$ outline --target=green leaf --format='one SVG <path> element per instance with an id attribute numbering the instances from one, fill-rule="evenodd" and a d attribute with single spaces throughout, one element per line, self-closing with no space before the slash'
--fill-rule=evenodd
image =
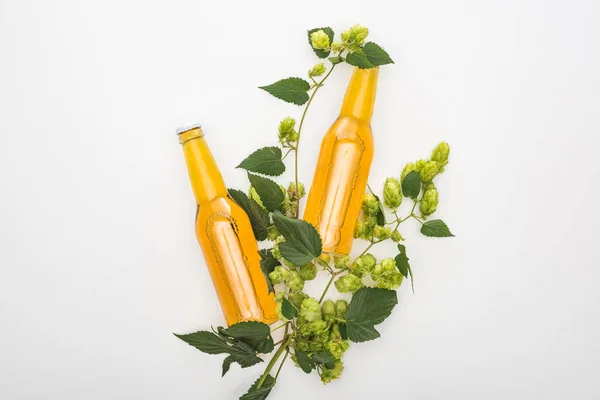
<path id="1" fill-rule="evenodd" d="M 394 63 L 392 59 L 389 57 L 388 53 L 384 51 L 381 47 L 376 44 L 372 42 L 367 42 L 364 46 L 362 50 L 366 56 L 369 62 L 374 66 L 379 66 Z"/>
<path id="2" fill-rule="evenodd" d="M 410 277 L 412 290 L 414 294 L 414 282 L 412 270 L 409 263 L 409 259 L 407 255 L 405 246 L 401 244 L 398 244 L 398 249 L 400 253 L 395 259 L 396 265 L 401 274 L 406 278 Z"/>
<path id="3" fill-rule="evenodd" d="M 267 354 L 274 350 L 274 343 L 273 338 L 270 336 L 266 338 L 258 340 L 256 339 L 244 339 L 244 341 L 250 345 L 257 353 Z"/>
<path id="4" fill-rule="evenodd" d="M 325 365 L 326 368 L 330 369 L 334 368 L 334 365 L 335 359 L 329 351 L 324 350 L 316 353 L 312 356 L 312 361 L 317 364 L 320 364 Z"/>
<path id="5" fill-rule="evenodd" d="M 284 193 L 277 183 L 270 179 L 260 176 L 248 173 L 248 177 L 251 184 L 255 189 L 263 204 L 268 210 L 272 212 L 276 210 L 279 210 L 284 199 Z"/>
<path id="6" fill-rule="evenodd" d="M 251 346 L 244 342 L 240 341 L 234 341 L 230 343 L 215 333 L 207 331 L 201 331 L 183 335 L 174 334 L 179 338 L 190 345 L 207 354 L 229 354 L 231 358 L 229 363 L 236 362 L 243 368 L 254 365 L 262 361 Z"/>
<path id="7" fill-rule="evenodd" d="M 294 306 L 288 299 L 284 297 L 282 300 L 282 308 L 281 310 L 282 314 L 286 319 L 291 320 L 297 316 L 298 316 L 298 311 Z"/>
<path id="8" fill-rule="evenodd" d="M 273 221 L 276 227 L 286 240 L 286 241 L 279 244 L 279 248 L 285 259 L 296 265 L 305 265 L 321 255 L 322 251 L 322 243 L 319 235 L 315 227 L 306 221 L 288 218 L 278 211 L 273 214 Z"/>
<path id="9" fill-rule="evenodd" d="M 229 356 L 224 359 L 222 367 L 222 378 L 229 370 L 231 365 L 234 361 L 234 358 L 231 356 Z"/>
<path id="10" fill-rule="evenodd" d="M 410 172 L 404 179 L 401 184 L 402 188 L 402 192 L 404 196 L 409 198 L 416 199 L 420 192 L 421 188 L 421 184 L 419 174 L 419 172 L 415 170 Z"/>
<path id="11" fill-rule="evenodd" d="M 344 340 L 348 340 L 347 330 L 346 323 L 340 323 L 338 324 L 341 337 Z"/>
<path id="12" fill-rule="evenodd" d="M 303 105 L 308 101 L 309 97 L 307 93 L 310 88 L 310 83 L 301 78 L 295 77 L 285 78 L 270 85 L 259 87 L 274 96 L 284 101 L 298 105 Z"/>
<path id="13" fill-rule="evenodd" d="M 347 55 L 346 60 L 347 63 L 362 69 L 369 69 L 375 67 L 369 60 L 363 50 L 357 50 Z"/>
<path id="14" fill-rule="evenodd" d="M 285 170 L 285 166 L 282 160 L 282 152 L 280 148 L 274 146 L 272 147 L 265 147 L 254 152 L 239 164 L 236 168 L 241 168 L 251 172 L 253 172 L 271 176 L 280 176 Z"/>
<path id="15" fill-rule="evenodd" d="M 240 339 L 263 339 L 267 338 L 270 334 L 270 330 L 269 326 L 261 322 L 253 321 L 248 321 L 246 322 L 242 322 L 232 325 L 228 328 L 220 330 L 220 332 L 230 337 Z"/>
<path id="16" fill-rule="evenodd" d="M 266 399 L 274 386 L 276 382 L 274 378 L 270 375 L 267 376 L 259 390 L 257 388 L 260 378 L 255 381 L 246 394 L 243 395 L 238 399 L 243 400 L 262 400 Z"/>
<path id="17" fill-rule="evenodd" d="M 276 266 L 281 265 L 280 261 L 274 258 L 272 254 L 272 249 L 263 249 L 258 252 L 261 258 L 260 265 L 261 269 L 265 278 L 267 282 L 268 288 L 268 293 L 274 292 L 272 285 L 268 276 L 269 273 L 273 272 Z"/>
<path id="18" fill-rule="evenodd" d="M 325 27 L 321 28 L 315 28 L 308 31 L 308 40 L 309 44 L 315 53 L 319 58 L 325 58 L 330 55 L 330 51 L 320 49 L 316 49 L 312 47 L 311 34 L 317 31 L 322 30 L 328 35 L 330 44 L 333 42 L 334 36 L 334 31 L 329 27 Z"/>
<path id="19" fill-rule="evenodd" d="M 354 342 L 362 342 L 372 340 L 380 337 L 379 332 L 373 327 L 384 321 L 390 314 L 392 310 L 397 303 L 397 295 L 395 291 L 377 288 L 364 287 L 357 291 L 354 295 L 345 316 L 346 322 L 346 328 L 349 339 Z"/>
<path id="20" fill-rule="evenodd" d="M 312 372 L 313 368 L 313 362 L 307 354 L 301 351 L 297 350 L 295 352 L 296 360 L 298 364 L 303 371 L 308 374 L 308 373 Z"/>
<path id="21" fill-rule="evenodd" d="M 431 220 L 424 223 L 421 228 L 421 233 L 426 236 L 431 237 L 452 237 L 454 236 L 450 231 L 446 224 L 442 220 L 436 219 L 438 220 Z"/>
<path id="22" fill-rule="evenodd" d="M 374 193 L 370 187 L 371 186 L 368 186 L 369 190 L 374 197 L 375 197 L 378 202 L 379 206 L 379 210 L 376 216 L 377 218 L 377 225 L 382 226 L 384 226 L 386 223 L 383 205 L 379 197 Z"/>
<path id="23" fill-rule="evenodd" d="M 344 61 L 345 61 L 343 57 L 339 56 L 335 56 L 333 57 L 329 57 L 328 60 L 334 65 L 338 64 Z"/>
<path id="24" fill-rule="evenodd" d="M 268 214 L 255 200 L 251 199 L 242 191 L 234 189 L 228 189 L 229 195 L 238 205 L 244 209 L 250 220 L 255 238 L 259 241 L 267 240 L 268 228 L 270 224 L 270 219 Z"/>

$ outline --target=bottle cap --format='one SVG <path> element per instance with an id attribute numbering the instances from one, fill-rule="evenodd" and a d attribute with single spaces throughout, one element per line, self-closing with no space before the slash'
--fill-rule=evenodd
<path id="1" fill-rule="evenodd" d="M 191 124 L 182 127 L 176 130 L 176 133 L 179 137 L 180 143 L 183 144 L 188 141 L 196 138 L 200 138 L 204 136 L 204 134 L 201 129 L 201 124 Z"/>

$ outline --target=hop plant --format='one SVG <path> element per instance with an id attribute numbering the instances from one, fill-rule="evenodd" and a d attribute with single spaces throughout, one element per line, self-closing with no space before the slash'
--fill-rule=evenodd
<path id="1" fill-rule="evenodd" d="M 289 295 L 289 299 L 292 304 L 297 308 L 300 308 L 303 301 L 309 297 L 308 295 L 301 291 L 298 291 L 294 293 Z"/>
<path id="2" fill-rule="evenodd" d="M 298 139 L 298 133 L 295 129 L 296 122 L 294 118 L 287 117 L 281 121 L 278 129 L 279 133 L 278 137 L 281 144 L 286 147 L 293 146 Z"/>
<path id="3" fill-rule="evenodd" d="M 444 142 L 440 142 L 432 152 L 430 159 L 432 161 L 438 162 L 440 164 L 445 165 L 448 161 L 450 150 L 448 143 Z"/>
<path id="4" fill-rule="evenodd" d="M 420 205 L 420 210 L 423 217 L 425 218 L 435 212 L 437 208 L 439 202 L 438 197 L 438 191 L 432 183 L 424 193 Z"/>
<path id="5" fill-rule="evenodd" d="M 338 269 L 347 269 L 350 265 L 350 257 L 348 256 L 343 256 L 339 257 L 334 257 L 334 266 Z"/>
<path id="6" fill-rule="evenodd" d="M 300 312 L 300 316 L 304 318 L 307 321 L 312 322 L 317 321 L 322 319 L 322 314 L 321 307 L 318 300 L 312 298 L 308 298 L 302 301 Z"/>
<path id="7" fill-rule="evenodd" d="M 395 212 L 401 204 L 402 200 L 402 195 L 400 182 L 396 178 L 388 177 L 385 182 L 384 187 L 384 203 Z"/>
<path id="8" fill-rule="evenodd" d="M 375 258 L 372 254 L 366 254 L 358 258 L 357 258 L 351 268 L 352 273 L 360 278 L 367 274 L 370 274 L 377 262 Z"/>
<path id="9" fill-rule="evenodd" d="M 308 73 L 309 77 L 315 77 L 320 76 L 324 73 L 326 72 L 326 68 L 324 64 L 325 63 L 319 63 L 314 66 L 313 67 Z"/>
<path id="10" fill-rule="evenodd" d="M 299 274 L 301 278 L 305 281 L 309 281 L 314 279 L 317 275 L 318 270 L 317 266 L 313 263 L 310 263 L 303 266 L 299 269 Z"/>
<path id="11" fill-rule="evenodd" d="M 364 194 L 363 199 L 363 206 L 362 208 L 364 213 L 372 215 L 377 214 L 380 209 L 379 206 L 379 202 L 376 197 L 372 194 L 366 193 L 368 194 Z"/>
<path id="12" fill-rule="evenodd" d="M 292 269 L 290 279 L 286 280 L 286 285 L 289 287 L 292 292 L 296 292 L 302 290 L 304 287 L 304 280 L 297 271 L 293 270 Z"/>
<path id="13" fill-rule="evenodd" d="M 401 284 L 403 280 L 403 276 L 397 268 L 396 265 L 395 260 L 391 258 L 387 258 L 382 260 L 380 264 L 375 266 L 371 275 L 373 280 L 377 282 L 377 287 L 379 288 L 391 290 L 392 289 L 397 289 Z"/>
<path id="14" fill-rule="evenodd" d="M 268 275 L 270 280 L 272 284 L 278 284 L 290 280 L 291 276 L 291 274 L 285 267 L 281 266 L 276 266 L 274 270 Z"/>
<path id="15" fill-rule="evenodd" d="M 342 40 L 345 45 L 352 51 L 356 51 L 358 49 L 363 45 L 366 38 L 369 32 L 368 28 L 365 27 L 358 24 L 355 24 L 349 29 L 341 34 Z"/>
<path id="16" fill-rule="evenodd" d="M 344 369 L 343 362 L 340 360 L 336 360 L 334 366 L 334 368 L 332 369 L 323 368 L 323 369 L 320 376 L 323 383 L 326 384 L 330 383 L 333 380 L 338 379 L 341 375 Z"/>
<path id="17" fill-rule="evenodd" d="M 282 235 L 280 233 L 274 225 L 272 225 L 268 227 L 267 239 L 273 241 L 274 241 Z"/>
<path id="18" fill-rule="evenodd" d="M 380 240 L 384 240 L 390 238 L 392 234 L 391 230 L 389 227 L 385 227 L 377 225 L 373 229 L 373 235 L 376 239 Z"/>
<path id="19" fill-rule="evenodd" d="M 364 286 L 360 278 L 355 275 L 346 275 L 341 277 L 336 280 L 335 285 L 337 289 L 340 293 L 349 293 L 347 292 L 353 293 L 355 292 Z"/>
<path id="20" fill-rule="evenodd" d="M 431 182 L 439 172 L 440 170 L 440 164 L 434 161 L 427 161 L 420 170 L 420 178 L 422 182 Z"/>
<path id="21" fill-rule="evenodd" d="M 312 47 L 315 49 L 325 50 L 329 50 L 330 48 L 330 40 L 328 35 L 322 29 L 312 33 L 310 36 Z"/>
<path id="22" fill-rule="evenodd" d="M 336 315 L 339 318 L 344 318 L 346 312 L 348 307 L 348 302 L 342 299 L 341 299 L 336 301 L 335 307 Z"/>
<path id="23" fill-rule="evenodd" d="M 328 322 L 332 322 L 335 320 L 336 314 L 336 308 L 335 304 L 332 300 L 328 300 L 323 303 L 322 308 L 322 319 Z"/>
<path id="24" fill-rule="evenodd" d="M 409 163 L 407 164 L 406 164 L 401 173 L 401 181 L 404 181 L 405 177 L 411 172 L 418 169 L 415 163 Z"/>

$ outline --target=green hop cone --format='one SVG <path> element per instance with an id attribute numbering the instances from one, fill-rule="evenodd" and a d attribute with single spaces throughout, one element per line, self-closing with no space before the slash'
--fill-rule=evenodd
<path id="1" fill-rule="evenodd" d="M 300 182 L 298 185 L 298 189 L 296 189 L 296 184 L 295 182 L 291 182 L 288 187 L 287 192 L 288 196 L 291 201 L 297 201 L 305 195 L 305 188 L 304 184 Z"/>
<path id="2" fill-rule="evenodd" d="M 366 240 L 370 238 L 371 232 L 371 228 L 363 221 L 358 221 L 356 225 L 354 237 L 357 238 L 365 239 Z M 375 219 L 377 219 L 376 216 Z"/>
<path id="3" fill-rule="evenodd" d="M 335 303 L 331 300 L 326 300 L 322 305 L 322 317 L 325 321 L 329 322 L 333 322 L 335 318 L 336 314 L 336 310 Z"/>
<path id="4" fill-rule="evenodd" d="M 373 234 L 376 239 L 380 240 L 384 240 L 390 238 L 392 234 L 391 229 L 392 228 L 387 227 L 383 227 L 378 225 L 373 228 Z"/>
<path id="5" fill-rule="evenodd" d="M 301 329 L 300 327 L 300 332 L 306 334 L 317 334 L 322 333 L 325 335 L 323 338 L 319 338 L 314 342 L 313 342 L 309 348 L 309 351 L 314 352 L 322 350 L 324 343 L 328 337 L 328 333 L 327 329 L 328 327 L 328 323 L 319 317 L 319 320 L 314 321 L 305 323 Z"/>
<path id="6" fill-rule="evenodd" d="M 415 170 L 417 170 L 416 164 L 414 163 L 408 163 L 406 165 L 401 173 L 401 181 L 403 181 L 407 175 L 411 172 Z"/>
<path id="7" fill-rule="evenodd" d="M 416 170 L 419 172 L 424 168 L 428 161 L 428 160 L 421 159 L 417 161 L 415 165 L 416 166 Z"/>
<path id="8" fill-rule="evenodd" d="M 422 200 L 420 204 L 420 209 L 423 219 L 432 214 L 436 211 L 439 202 L 438 195 L 438 191 L 434 186 L 430 186 L 424 193 Z"/>
<path id="9" fill-rule="evenodd" d="M 267 239 L 273 241 L 274 241 L 282 235 L 280 233 L 274 225 L 271 225 L 270 227 L 269 225 Z"/>
<path id="10" fill-rule="evenodd" d="M 344 51 L 345 50 L 345 46 L 341 43 L 337 42 L 333 42 L 331 45 L 331 49 L 334 53 L 338 54 Z"/>
<path id="11" fill-rule="evenodd" d="M 445 165 L 448 161 L 450 150 L 448 143 L 444 142 L 440 142 L 432 152 L 430 159 L 431 161 L 435 161 L 443 165 Z"/>
<path id="12" fill-rule="evenodd" d="M 366 38 L 369 32 L 368 28 L 365 27 L 358 24 L 355 24 L 349 29 L 341 34 L 342 39 L 343 43 L 350 47 L 351 49 L 356 50 L 358 47 L 363 45 Z"/>
<path id="13" fill-rule="evenodd" d="M 330 48 L 330 40 L 328 35 L 322 29 L 312 33 L 310 36 L 311 42 L 311 44 L 314 49 L 325 50 L 329 50 Z"/>
<path id="14" fill-rule="evenodd" d="M 295 128 L 296 120 L 290 117 L 287 117 L 281 121 L 279 127 L 279 133 L 278 135 L 279 141 L 283 146 L 292 144 L 290 143 L 295 143 L 298 139 L 298 134 Z"/>
<path id="15" fill-rule="evenodd" d="M 314 263 L 310 263 L 300 267 L 299 272 L 300 277 L 306 281 L 314 280 L 317 275 L 318 270 L 316 265 Z"/>
<path id="16" fill-rule="evenodd" d="M 397 179 L 392 177 L 388 177 L 385 182 L 384 187 L 383 195 L 385 204 L 395 212 L 402 202 L 402 197 L 401 184 Z"/>
<path id="17" fill-rule="evenodd" d="M 341 293 L 349 293 L 347 292 L 353 293 L 355 292 L 364 286 L 360 278 L 354 275 L 350 274 L 351 275 L 346 275 L 339 278 L 335 283 L 337 290 Z"/>
<path id="18" fill-rule="evenodd" d="M 405 240 L 402 235 L 401 235 L 399 231 L 397 231 L 397 230 L 393 232 L 391 236 L 391 240 L 397 243 L 398 242 Z"/>
<path id="19" fill-rule="evenodd" d="M 376 197 L 372 194 L 368 193 L 366 193 L 363 197 L 362 209 L 365 214 L 374 215 L 376 215 L 379 211 L 380 210 L 379 206 L 379 202 Z"/>
<path id="20" fill-rule="evenodd" d="M 332 369 L 323 368 L 323 369 L 320 376 L 323 383 L 327 384 L 333 380 L 338 379 L 341 375 L 344 369 L 344 368 L 343 364 L 341 360 L 336 360 L 334 366 L 334 368 Z"/>
<path id="21" fill-rule="evenodd" d="M 348 304 L 346 300 L 340 299 L 341 300 L 337 300 L 335 306 L 336 316 L 340 318 L 344 318 L 348 307 Z"/>
<path id="22" fill-rule="evenodd" d="M 286 285 L 289 287 L 292 292 L 296 292 L 302 290 L 304 287 L 304 281 L 297 271 L 296 272 L 295 270 L 290 272 L 291 274 L 291 278 L 286 281 Z"/>
<path id="23" fill-rule="evenodd" d="M 353 274 L 359 277 L 359 278 L 365 275 L 370 273 L 374 267 L 376 263 L 375 257 L 371 254 L 366 254 L 361 257 L 357 258 L 351 268 Z"/>
<path id="24" fill-rule="evenodd" d="M 331 260 L 331 256 L 329 254 L 323 253 L 318 257 L 318 258 L 327 264 L 329 264 Z"/>
<path id="25" fill-rule="evenodd" d="M 334 255 L 334 266 L 338 269 L 346 269 L 349 267 L 350 263 L 350 258 L 349 256 L 335 257 Z"/>
<path id="26" fill-rule="evenodd" d="M 440 170 L 440 164 L 434 161 L 427 161 L 424 165 L 420 171 L 420 178 L 422 182 L 431 182 L 439 172 Z"/>
<path id="27" fill-rule="evenodd" d="M 275 240 L 275 242 L 273 248 L 271 252 L 273 257 L 278 260 L 282 258 L 283 257 L 279 249 L 279 243 L 285 242 L 285 238 L 281 237 L 280 237 Z"/>
<path id="28" fill-rule="evenodd" d="M 371 271 L 371 276 L 374 280 L 378 280 L 381 275 L 383 274 L 383 270 L 381 264 L 376 264 L 373 268 L 372 273 Z"/>
<path id="29" fill-rule="evenodd" d="M 326 67 L 325 67 L 324 63 L 317 63 L 309 72 L 309 77 L 313 77 L 320 76 L 326 71 Z"/>
<path id="30" fill-rule="evenodd" d="M 289 295 L 289 299 L 292 304 L 297 308 L 300 308 L 303 301 L 309 297 L 308 295 L 301 291 L 297 292 Z"/>
<path id="31" fill-rule="evenodd" d="M 376 214 L 370 215 L 372 214 L 364 215 L 364 222 L 366 226 L 370 229 L 377 225 L 378 219 Z"/>
<path id="32" fill-rule="evenodd" d="M 306 298 L 302 303 L 300 309 L 300 316 L 304 318 L 307 321 L 312 322 L 317 321 L 322 319 L 322 314 L 321 307 L 318 300 L 311 298 Z"/>
<path id="33" fill-rule="evenodd" d="M 282 282 L 287 281 L 291 278 L 291 275 L 289 271 L 282 266 L 276 266 L 273 271 L 269 274 L 269 278 L 272 284 L 277 284 Z"/>
<path id="34" fill-rule="evenodd" d="M 395 260 L 391 258 L 387 258 L 382 260 L 380 265 L 378 265 L 377 274 L 374 273 L 372 276 L 377 283 L 377 287 L 390 290 L 398 288 L 401 284 L 403 280 L 403 276 L 397 268 L 396 265 Z"/>

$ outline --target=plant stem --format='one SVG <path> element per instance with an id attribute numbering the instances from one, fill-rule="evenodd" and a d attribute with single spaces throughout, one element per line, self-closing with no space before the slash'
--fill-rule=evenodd
<path id="1" fill-rule="evenodd" d="M 282 161 L 285 160 L 285 159 L 289 154 L 291 151 L 295 150 L 294 148 L 290 148 L 282 158 Z"/>
<path id="2" fill-rule="evenodd" d="M 335 63 L 324 77 L 315 87 L 303 111 L 299 125 L 298 132 L 298 138 L 295 150 L 295 180 L 296 188 L 300 187 L 299 186 L 299 182 L 298 159 L 299 161 L 298 152 L 299 146 L 303 124 L 309 107 L 318 90 L 322 86 L 325 81 L 331 74 L 335 67 Z M 299 215 L 299 207 L 296 211 L 296 219 Z"/>
<path id="3" fill-rule="evenodd" d="M 289 353 L 289 348 L 287 348 L 284 357 L 281 362 L 279 367 L 275 376 L 275 381 L 277 380 L 280 372 L 290 352 Z"/>
<path id="4" fill-rule="evenodd" d="M 329 289 L 335 278 L 339 273 L 333 273 L 319 300 L 319 302 L 320 304 L 323 300 L 326 294 Z"/>
<path id="5" fill-rule="evenodd" d="M 267 366 L 256 387 L 258 389 L 261 387 L 264 382 L 277 361 L 281 355 L 287 348 L 288 345 L 291 340 L 292 336 L 291 335 L 286 337 L 286 339 L 283 344 L 279 347 L 277 351 Z"/>
<path id="6" fill-rule="evenodd" d="M 287 322 L 271 330 L 271 333 L 277 331 L 277 330 L 286 326 L 287 326 L 288 323 Z"/>

